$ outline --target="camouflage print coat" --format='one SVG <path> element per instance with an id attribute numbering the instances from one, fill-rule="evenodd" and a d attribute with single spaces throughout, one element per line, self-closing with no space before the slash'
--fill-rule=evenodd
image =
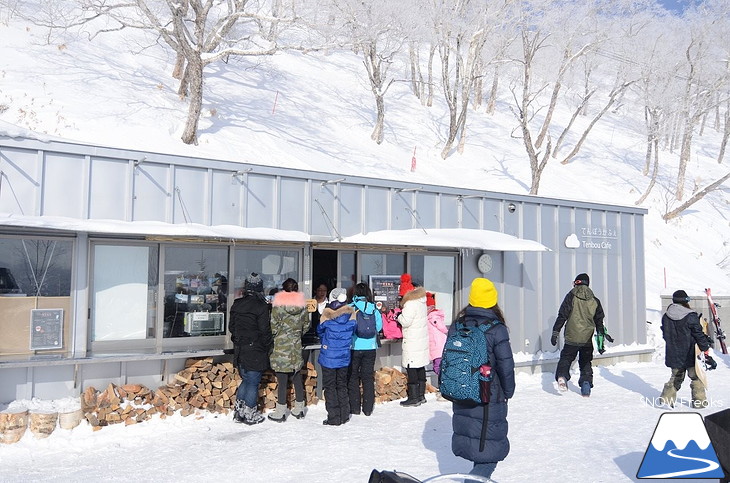
<path id="1" fill-rule="evenodd" d="M 272 302 L 271 323 L 271 328 L 274 339 L 274 347 L 270 359 L 271 368 L 276 372 L 294 372 L 300 370 L 303 366 L 301 337 L 310 327 L 310 318 L 306 308 L 304 295 L 300 292 L 277 292 Z"/>

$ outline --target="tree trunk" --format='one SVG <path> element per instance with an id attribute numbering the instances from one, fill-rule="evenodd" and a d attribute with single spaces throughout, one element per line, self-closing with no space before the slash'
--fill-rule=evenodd
<path id="1" fill-rule="evenodd" d="M 486 113 L 493 114 L 495 110 L 496 106 L 496 100 L 498 92 L 499 78 L 499 68 L 495 67 L 494 75 L 487 105 L 486 109 Z"/>
<path id="2" fill-rule="evenodd" d="M 420 100 L 422 100 L 423 94 L 423 80 L 420 68 L 420 64 L 418 52 L 418 44 L 412 41 L 409 46 L 410 69 L 411 77 L 411 85 L 414 95 Z"/>
<path id="3" fill-rule="evenodd" d="M 433 61 L 436 50 L 436 45 L 432 44 L 429 52 L 428 69 L 428 73 L 427 77 L 428 79 L 428 94 L 426 104 L 427 107 L 432 107 L 433 103 L 434 92 L 433 85 Z"/>
<path id="4" fill-rule="evenodd" d="M 574 110 L 574 111 L 567 125 L 563 130 L 557 140 L 554 148 L 552 152 L 552 157 L 555 158 L 563 143 L 565 138 L 569 132 L 578 116 L 582 113 L 589 100 L 595 92 L 595 89 L 583 97 L 581 104 Z"/>
<path id="5" fill-rule="evenodd" d="M 563 161 L 561 161 L 561 164 L 566 164 L 574 157 L 575 157 L 581 148 L 587 137 L 594 126 L 611 107 L 617 98 L 632 82 L 629 82 L 621 85 L 613 90 L 610 95 L 608 101 L 604 107 L 591 121 L 584 131 L 581 137 L 576 144 L 573 149 Z"/>
<path id="6" fill-rule="evenodd" d="M 173 78 L 181 81 L 184 73 L 185 61 L 185 57 L 180 52 L 176 56 L 176 60 L 172 75 Z"/>
<path id="7" fill-rule="evenodd" d="M 374 128 L 370 138 L 378 144 L 381 144 L 383 140 L 384 114 L 384 99 L 382 95 L 375 95 L 376 105 L 376 120 Z"/>
<path id="8" fill-rule="evenodd" d="M 202 108 L 203 84 L 203 64 L 201 59 L 198 58 L 188 63 L 186 70 L 186 79 L 188 79 L 190 87 L 190 96 L 188 114 L 185 127 L 181 139 L 186 144 L 193 144 L 197 145 L 197 129 Z"/>
<path id="9" fill-rule="evenodd" d="M 722 163 L 730 135 L 730 110 L 726 110 L 724 118 L 724 129 L 717 160 L 718 164 Z"/>
<path id="10" fill-rule="evenodd" d="M 689 119 L 685 124 L 685 131 L 682 140 L 680 155 L 675 198 L 680 201 L 683 199 L 683 194 L 686 176 L 686 171 L 690 158 L 693 133 L 693 125 Z"/>
<path id="11" fill-rule="evenodd" d="M 730 178 L 730 171 L 726 175 L 696 193 L 688 200 L 675 209 L 668 212 L 663 215 L 663 219 L 667 221 L 676 217 L 683 211 L 701 199 L 706 195 L 717 188 Z"/>
<path id="12" fill-rule="evenodd" d="M 644 193 L 634 204 L 638 205 L 642 204 L 648 196 L 655 185 L 658 173 L 659 159 L 658 139 L 654 136 L 653 141 L 654 161 L 652 173 L 649 185 Z M 651 153 L 652 149 L 651 143 L 649 143 L 648 152 Z"/>

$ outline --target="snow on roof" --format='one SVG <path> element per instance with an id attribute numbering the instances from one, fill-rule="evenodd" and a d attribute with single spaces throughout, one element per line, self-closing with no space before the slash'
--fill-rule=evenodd
<path id="1" fill-rule="evenodd" d="M 39 228 L 45 228 L 78 232 L 155 236 L 176 236 L 277 241 L 306 242 L 310 240 L 309 235 L 304 232 L 261 227 L 249 228 L 232 225 L 225 225 L 209 226 L 195 223 L 175 224 L 153 221 L 138 221 L 132 222 L 113 220 L 83 220 L 65 217 L 47 216 L 24 216 L 12 214 L 1 214 L 0 219 L 0 225 Z"/>
<path id="2" fill-rule="evenodd" d="M 487 230 L 455 228 L 438 229 L 430 228 L 426 229 L 386 230 L 372 232 L 345 237 L 340 241 L 344 243 L 387 245 L 400 245 L 430 247 L 459 248 L 466 248 L 499 251 L 550 251 L 549 248 L 536 241 L 519 238 L 505 233 Z"/>

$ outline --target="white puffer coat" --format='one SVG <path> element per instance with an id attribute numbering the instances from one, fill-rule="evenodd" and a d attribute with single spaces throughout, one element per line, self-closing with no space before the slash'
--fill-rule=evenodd
<path id="1" fill-rule="evenodd" d="M 429 342 L 426 297 L 425 288 L 419 287 L 404 294 L 401 301 L 402 311 L 397 318 L 402 327 L 403 336 L 402 345 L 402 367 L 418 368 L 423 367 L 430 363 L 429 350 Z"/>

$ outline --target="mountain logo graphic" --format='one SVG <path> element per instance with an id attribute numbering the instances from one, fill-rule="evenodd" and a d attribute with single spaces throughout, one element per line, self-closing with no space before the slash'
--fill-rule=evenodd
<path id="1" fill-rule="evenodd" d="M 664 413 L 660 417 L 654 432 L 636 476 L 641 479 L 686 478 L 723 478 L 724 474 L 704 424 L 702 417 L 699 413 Z"/>

